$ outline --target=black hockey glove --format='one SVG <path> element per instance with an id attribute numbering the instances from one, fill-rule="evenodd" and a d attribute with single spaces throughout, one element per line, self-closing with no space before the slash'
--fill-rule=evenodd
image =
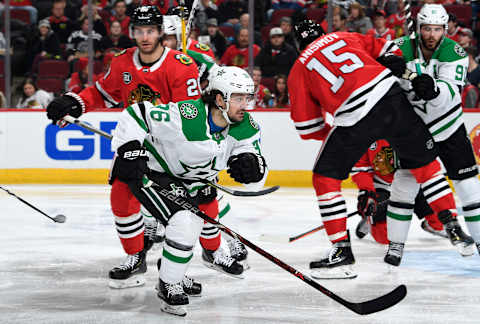
<path id="1" fill-rule="evenodd" d="M 117 149 L 117 155 L 114 162 L 114 166 L 112 170 L 111 183 L 116 178 L 126 183 L 133 183 L 136 185 L 141 185 L 143 176 L 148 170 L 147 163 L 148 159 L 147 152 L 141 145 L 138 140 L 125 143 Z"/>
<path id="2" fill-rule="evenodd" d="M 265 173 L 265 168 L 266 166 L 265 159 L 260 155 L 252 153 L 242 153 L 237 155 L 230 157 L 227 163 L 227 171 L 234 180 L 240 183 L 246 184 L 260 181 L 263 177 Z"/>
<path id="3" fill-rule="evenodd" d="M 419 98 L 427 101 L 435 98 L 439 95 L 439 91 L 436 87 L 434 79 L 430 75 L 426 74 L 421 74 L 412 80 L 412 86 L 415 93 Z"/>
<path id="4" fill-rule="evenodd" d="M 405 72 L 406 68 L 406 64 L 404 59 L 403 58 L 392 53 L 387 53 L 375 59 L 378 61 L 376 62 L 378 62 L 392 71 L 393 75 L 400 78 Z"/>
<path id="5" fill-rule="evenodd" d="M 377 196 L 375 192 L 366 190 L 360 190 L 357 200 L 357 208 L 358 212 L 364 219 L 368 219 L 369 223 L 373 225 L 373 220 L 377 210 Z"/>
<path id="6" fill-rule="evenodd" d="M 53 124 L 55 124 L 65 116 L 70 115 L 76 118 L 80 117 L 84 110 L 84 107 L 79 98 L 75 98 L 77 95 L 66 94 L 56 98 L 48 104 L 47 109 L 47 115 L 48 119 L 51 119 Z"/>

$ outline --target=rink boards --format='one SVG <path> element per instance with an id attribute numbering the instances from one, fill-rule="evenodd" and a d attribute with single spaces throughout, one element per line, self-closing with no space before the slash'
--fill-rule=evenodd
<path id="1" fill-rule="evenodd" d="M 74 125 L 62 129 L 50 124 L 44 111 L 21 111 L 13 109 L 0 111 L 0 179 L 0 183 L 83 183 L 102 184 L 106 183 L 113 153 L 108 140 Z M 297 186 L 299 187 L 311 185 L 311 171 L 321 143 L 312 140 L 306 141 L 301 140 L 294 127 L 288 111 L 269 111 L 255 110 L 252 114 L 261 127 L 262 135 L 262 149 L 270 170 L 267 185 Z M 112 132 L 121 111 L 115 110 L 86 113 L 81 119 L 106 132 Z M 480 113 L 467 109 L 463 115 L 478 161 L 480 160 Z M 222 171 L 220 182 L 227 185 L 235 183 Z M 349 187 L 352 182 L 346 181 L 343 186 Z"/>

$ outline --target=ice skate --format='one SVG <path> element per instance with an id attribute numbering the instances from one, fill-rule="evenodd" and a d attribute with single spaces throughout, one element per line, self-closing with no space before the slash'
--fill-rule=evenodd
<path id="1" fill-rule="evenodd" d="M 144 285 L 145 281 L 144 274 L 147 270 L 146 255 L 144 251 L 142 251 L 132 255 L 128 255 L 124 263 L 110 270 L 109 275 L 110 279 L 108 283 L 109 287 L 118 289 L 134 287 Z"/>
<path id="2" fill-rule="evenodd" d="M 196 281 L 192 278 L 186 275 L 185 275 L 182 281 L 182 287 L 184 291 L 188 296 L 195 297 L 200 297 L 202 290 L 202 284 Z M 157 266 L 158 270 L 160 270 L 161 262 L 161 258 L 159 258 L 157 262 Z M 158 284 L 156 287 L 157 291 L 158 289 Z"/>
<path id="3" fill-rule="evenodd" d="M 242 274 L 244 270 L 243 266 L 239 263 L 232 257 L 227 254 L 221 247 L 215 251 L 203 249 L 202 258 L 203 264 L 209 268 L 213 269 L 228 275 L 234 278 L 243 279 Z"/>
<path id="4" fill-rule="evenodd" d="M 473 255 L 475 247 L 474 240 L 463 231 L 459 224 L 457 219 L 453 217 L 452 213 L 448 210 L 444 210 L 446 211 L 441 211 L 438 215 L 439 220 L 444 224 L 446 232 L 451 243 L 455 246 L 457 250 L 461 255 L 465 257 Z"/>
<path id="5" fill-rule="evenodd" d="M 189 300 L 187 295 L 184 291 L 182 287 L 181 283 L 177 283 L 173 284 L 166 283 L 159 279 L 157 296 L 161 299 L 161 303 L 160 307 L 162 311 L 175 315 L 180 316 L 186 316 L 187 312 L 185 306 L 189 304 Z"/>
<path id="6" fill-rule="evenodd" d="M 347 239 L 334 243 L 331 249 L 326 257 L 318 261 L 314 261 L 310 262 L 311 276 L 317 279 L 352 279 L 357 277 L 357 274 L 353 272 L 352 264 L 356 263 L 351 249 L 350 238 L 348 237 Z"/>
<path id="7" fill-rule="evenodd" d="M 230 253 L 230 256 L 243 266 L 244 270 L 246 270 L 250 268 L 247 261 L 248 252 L 244 244 L 237 239 L 234 238 L 228 241 L 228 245 Z"/>
<path id="8" fill-rule="evenodd" d="M 394 266 L 399 266 L 400 263 L 403 255 L 404 243 L 402 243 L 390 242 L 389 245 L 388 250 L 384 258 L 384 262 Z"/>
<path id="9" fill-rule="evenodd" d="M 437 230 L 432 227 L 428 224 L 428 221 L 424 219 L 421 224 L 421 228 L 425 231 L 433 235 L 438 236 L 444 238 L 448 238 L 448 236 L 445 231 L 446 230 Z"/>

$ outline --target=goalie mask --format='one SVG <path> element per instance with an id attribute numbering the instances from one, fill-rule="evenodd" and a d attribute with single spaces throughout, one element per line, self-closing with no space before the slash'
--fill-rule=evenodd
<path id="1" fill-rule="evenodd" d="M 221 94 L 225 102 L 225 107 L 221 107 L 217 105 L 217 108 L 221 110 L 224 117 L 229 124 L 233 123 L 228 116 L 228 112 L 230 107 L 230 101 L 232 94 L 245 94 L 249 95 L 248 103 L 249 108 L 253 108 L 254 100 L 254 84 L 252 79 L 246 71 L 238 67 L 232 66 L 226 66 L 224 67 L 220 67 L 213 69 L 209 72 L 209 83 L 205 92 L 216 97 L 216 94 Z"/>

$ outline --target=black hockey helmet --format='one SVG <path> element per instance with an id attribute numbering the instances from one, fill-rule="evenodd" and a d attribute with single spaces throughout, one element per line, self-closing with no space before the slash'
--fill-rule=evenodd
<path id="1" fill-rule="evenodd" d="M 304 20 L 295 25 L 294 30 L 295 28 L 295 34 L 297 39 L 299 43 L 300 50 L 302 50 L 306 47 L 312 42 L 319 37 L 325 33 L 321 25 L 312 20 Z"/>
<path id="2" fill-rule="evenodd" d="M 156 6 L 140 6 L 135 9 L 132 15 L 131 20 L 131 26 L 135 26 L 156 25 L 160 27 L 162 26 L 163 20 L 162 15 L 159 10 Z"/>

